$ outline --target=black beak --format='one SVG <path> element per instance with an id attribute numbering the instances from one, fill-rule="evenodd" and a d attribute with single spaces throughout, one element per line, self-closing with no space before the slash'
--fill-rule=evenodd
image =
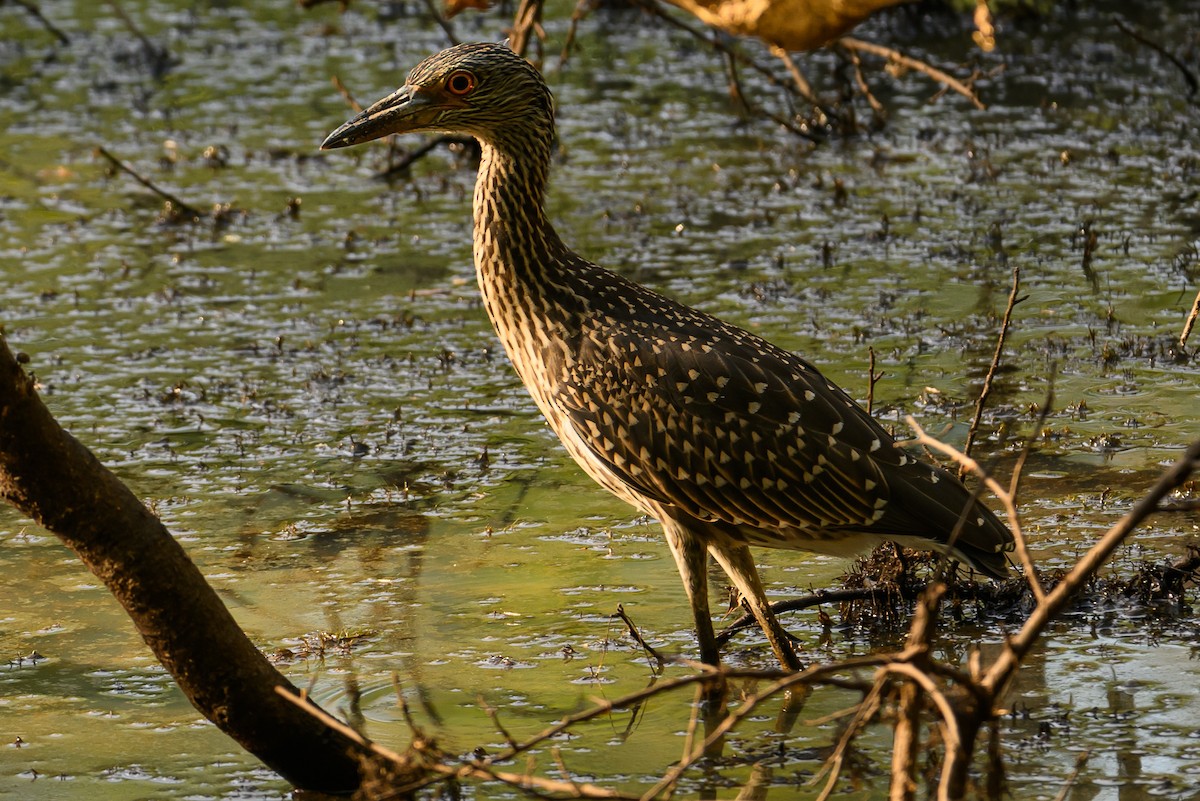
<path id="1" fill-rule="evenodd" d="M 346 147 L 377 139 L 390 134 L 407 132 L 419 127 L 421 114 L 429 105 L 428 97 L 404 86 L 369 107 L 345 123 L 328 136 L 319 148 L 325 150 Z"/>

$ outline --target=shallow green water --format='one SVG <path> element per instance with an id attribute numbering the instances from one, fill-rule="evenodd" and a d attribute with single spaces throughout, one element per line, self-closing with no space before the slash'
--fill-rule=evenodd
<path id="1" fill-rule="evenodd" d="M 262 649 L 293 648 L 319 630 L 367 633 L 354 649 L 290 661 L 284 669 L 330 707 L 362 716 L 372 737 L 401 748 L 409 735 L 394 704 L 393 671 L 422 719 L 450 752 L 502 745 L 476 698 L 501 706 L 513 735 L 531 734 L 589 702 L 638 690 L 650 680 L 644 658 L 609 616 L 621 602 L 656 647 L 692 655 L 691 619 L 657 529 L 590 484 L 559 450 L 500 353 L 476 298 L 469 252 L 471 172 L 440 151 L 390 187 L 371 177 L 385 163 L 383 147 L 319 155 L 315 145 L 349 113 L 328 80 L 336 72 L 364 103 L 392 90 L 409 66 L 445 42 L 415 5 L 307 13 L 284 5 L 125 3 L 126 11 L 179 61 L 161 76 L 106 6 L 58 1 L 42 7 L 73 39 L 59 46 L 16 6 L 0 6 L 0 313 L 11 346 L 28 353 L 50 409 L 161 514 Z M 1014 263 L 1022 268 L 1024 293 L 981 451 L 1010 466 L 1013 454 L 993 432 L 1027 433 L 1056 371 L 1052 433 L 1032 456 L 1021 506 L 1038 558 L 1060 566 L 1117 519 L 1200 429 L 1200 370 L 1165 355 L 1196 292 L 1200 265 L 1200 113 L 1175 68 L 1113 29 L 1106 9 L 1002 30 L 1004 72 L 980 85 L 991 109 L 978 113 L 914 76 L 876 83 L 893 116 L 884 132 L 810 149 L 766 123 L 739 123 L 729 108 L 721 62 L 686 39 L 637 15 L 602 13 L 583 25 L 579 51 L 550 78 L 559 99 L 561 144 L 550 197 L 561 234 L 589 257 L 803 352 L 856 397 L 865 398 L 868 343 L 886 374 L 875 395 L 889 422 L 913 412 L 927 428 L 960 438 L 991 354 Z M 0 797 L 27 799 L 282 798 L 288 788 L 195 714 L 152 659 L 108 594 L 54 538 L 0 509 L 0 650 L 7 659 L 37 651 L 46 661 L 0 664 Z M 1014 798 L 1054 798 L 1081 751 L 1093 752 L 1073 798 L 1195 798 L 1200 769 L 1195 623 L 1188 617 L 1147 626 L 1118 603 L 1058 628 L 1021 676 L 1005 731 Z M 623 789 L 646 788 L 680 753 L 690 697 L 653 702 L 636 723 L 619 714 L 557 744 L 579 776 L 620 774 Z M 232 203 L 227 225 L 163 226 L 157 199 L 92 154 L 101 144 L 198 207 Z M 732 798 L 754 758 L 780 752 L 769 711 L 733 738 L 730 764 L 688 774 L 683 792 L 709 786 Z M 773 765 L 773 798 L 802 798 L 837 733 L 824 725 L 797 730 Z M 797 553 L 762 553 L 765 582 L 781 598 L 832 583 L 846 563 Z M 864 32 L 940 62 L 968 56 L 965 36 L 916 31 L 897 16 Z M 1160 514 L 1117 562 L 1179 555 L 1200 517 Z M 1133 22 L 1194 57 L 1200 15 L 1182 2 Z M 846 628 L 821 645 L 815 616 L 788 621 L 820 659 L 898 644 Z M 870 735 L 845 798 L 885 798 L 887 737 Z M 804 708 L 807 721 L 845 708 L 851 696 L 822 690 Z M 968 625 L 945 636 L 948 655 L 1000 632 Z M 729 655 L 733 663 L 770 664 L 759 641 L 743 636 Z M 463 38 L 495 38 L 497 17 L 456 19 Z M 1091 277 L 1082 269 L 1084 223 L 1098 234 Z M 815 79 L 833 66 L 824 54 L 808 62 Z M 563 9 L 546 26 L 561 42 Z M 778 99 L 745 76 L 764 104 Z"/>

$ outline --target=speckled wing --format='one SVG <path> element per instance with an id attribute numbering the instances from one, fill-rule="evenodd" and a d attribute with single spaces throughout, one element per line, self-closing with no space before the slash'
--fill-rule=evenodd
<path id="1" fill-rule="evenodd" d="M 752 544 L 789 548 L 854 534 L 924 538 L 943 545 L 963 517 L 953 551 L 986 573 L 1004 575 L 1005 561 L 1000 553 L 1012 539 L 1007 530 L 954 477 L 903 452 L 877 422 L 804 360 L 744 331 L 684 307 L 670 307 L 660 320 L 605 326 L 602 317 L 582 337 L 577 359 L 568 369 L 555 398 L 598 460 L 639 496 L 668 505 L 701 520 L 724 523 Z"/>

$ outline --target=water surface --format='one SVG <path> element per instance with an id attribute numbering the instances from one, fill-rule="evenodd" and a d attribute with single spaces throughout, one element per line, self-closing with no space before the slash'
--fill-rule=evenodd
<path id="1" fill-rule="evenodd" d="M 57 2 L 42 7 L 72 38 L 61 46 L 16 6 L 0 12 L 0 320 L 13 347 L 28 353 L 50 409 L 165 519 L 258 645 L 281 656 L 286 673 L 383 743 L 403 748 L 409 733 L 395 704 L 394 672 L 419 718 L 451 753 L 503 745 L 477 699 L 499 706 L 514 737 L 528 736 L 591 701 L 637 691 L 652 679 L 645 658 L 610 616 L 621 602 L 656 648 L 693 656 L 690 616 L 657 528 L 593 486 L 564 456 L 505 361 L 478 303 L 470 259 L 470 164 L 442 150 L 393 183 L 379 182 L 386 146 L 319 154 L 315 145 L 350 114 L 328 79 L 337 73 L 363 103 L 389 92 L 412 64 L 446 42 L 415 4 L 306 12 L 281 4 L 130 2 L 122 7 L 172 59 L 154 59 L 105 5 Z M 1054 381 L 1055 410 L 1031 459 L 1020 505 L 1038 559 L 1062 567 L 1121 515 L 1200 431 L 1197 364 L 1170 358 L 1200 271 L 1199 113 L 1175 67 L 1114 29 L 1107 6 L 1006 26 L 996 55 L 970 52 L 965 32 L 891 16 L 862 32 L 943 64 L 971 58 L 996 76 L 979 82 L 990 109 L 978 112 L 915 75 L 871 79 L 892 113 L 885 130 L 811 147 L 766 122 L 738 120 L 719 59 L 690 40 L 635 13 L 599 13 L 584 23 L 576 53 L 548 77 L 558 97 L 561 135 L 549 204 L 563 238 L 600 263 L 798 350 L 862 400 L 870 345 L 885 375 L 875 388 L 876 410 L 899 430 L 904 413 L 959 443 L 993 349 L 1014 266 L 1021 266 L 1024 294 L 979 450 L 1005 473 Z M 53 537 L 0 509 L 0 570 L 8 578 L 1 614 L 0 732 L 0 796 L 23 799 L 284 798 L 289 788 L 196 715 L 151 657 L 109 595 Z M 1153 620 L 1119 599 L 1081 611 L 1055 628 L 1020 677 L 1004 732 L 1013 797 L 1054 799 L 1081 752 L 1092 752 L 1071 798 L 1194 798 L 1199 775 L 1196 625 L 1190 613 Z M 690 695 L 591 724 L 558 744 L 572 770 L 644 791 L 681 751 Z M 769 710 L 732 738 L 729 763 L 689 772 L 681 791 L 735 797 L 756 759 L 772 766 L 772 798 L 811 798 L 810 780 L 838 735 L 830 726 L 802 726 L 780 745 Z M 847 563 L 798 553 L 760 553 L 770 594 L 785 597 L 834 583 Z M 93 154 L 101 144 L 195 206 L 231 205 L 221 224 L 165 225 L 160 200 Z M 1200 524 L 1195 513 L 1157 516 L 1116 560 L 1115 570 L 1180 555 Z M 820 660 L 897 645 L 904 637 L 841 627 L 824 643 L 814 615 L 786 621 Z M 1177 53 L 1195 52 L 1200 15 L 1178 2 L 1129 19 Z M 845 797 L 885 798 L 887 733 L 864 737 Z M 1001 636 L 994 623 L 966 621 L 938 643 L 947 659 Z M 806 721 L 844 709 L 854 697 L 822 689 L 805 706 Z M 763 643 L 744 634 L 729 651 L 732 664 L 770 665 Z M 464 38 L 496 38 L 495 16 L 454 20 Z M 362 635 L 349 649 L 310 650 L 319 632 Z M 837 63 L 825 53 L 804 62 L 815 80 L 829 82 Z M 546 13 L 555 51 L 570 8 Z M 761 104 L 783 107 L 780 96 L 743 74 Z M 1097 243 L 1084 269 L 1087 230 Z"/>

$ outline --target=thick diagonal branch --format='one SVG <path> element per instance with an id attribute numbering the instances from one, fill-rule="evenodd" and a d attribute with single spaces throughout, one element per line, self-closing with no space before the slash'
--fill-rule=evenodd
<path id="1" fill-rule="evenodd" d="M 297 692 L 248 639 L 180 545 L 137 497 L 82 444 L 62 429 L 38 397 L 32 380 L 21 368 L 4 339 L 0 337 L 0 497 L 59 537 L 110 590 L 132 619 L 140 634 L 195 707 L 218 727 L 295 786 L 329 792 L 351 791 L 359 785 L 359 745 L 278 696 L 275 687 Z"/>

